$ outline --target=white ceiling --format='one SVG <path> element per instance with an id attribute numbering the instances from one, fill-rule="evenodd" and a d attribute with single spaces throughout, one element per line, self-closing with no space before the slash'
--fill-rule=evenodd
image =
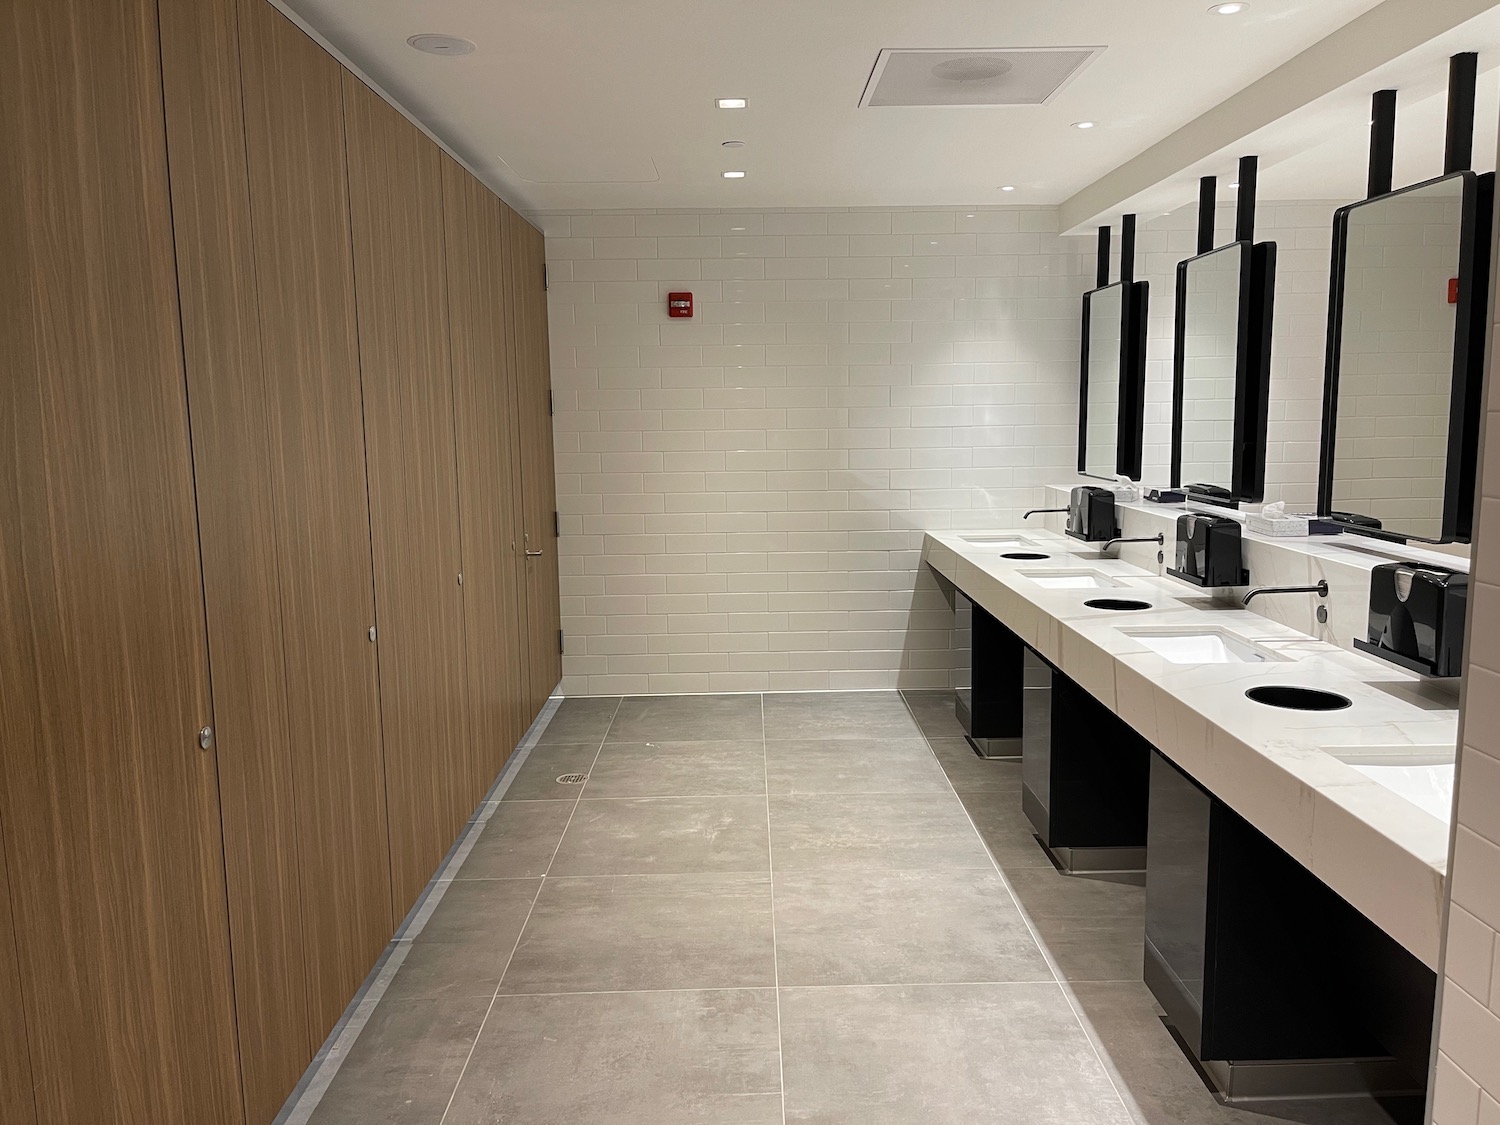
<path id="1" fill-rule="evenodd" d="M 1448 59 L 1459 51 L 1478 51 L 1480 60 L 1472 166 L 1481 171 L 1495 170 L 1500 116 L 1500 7 L 1496 7 L 1258 130 L 1124 201 L 1116 210 L 1147 215 L 1167 211 L 1196 200 L 1198 176 L 1219 175 L 1223 200 L 1226 185 L 1234 180 L 1239 155 L 1254 154 L 1260 156 L 1259 198 L 1263 200 L 1317 200 L 1352 201 L 1365 196 L 1368 161 L 1371 94 L 1386 87 L 1398 90 L 1395 173 L 1396 187 L 1418 182 L 1442 174 L 1446 133 Z"/>
<path id="2" fill-rule="evenodd" d="M 1251 0 L 1248 10 L 1231 18 L 1209 14 L 1207 0 L 593 0 L 283 0 L 508 197 L 534 209 L 1058 204 L 1377 4 L 1375 0 Z M 886 47 L 967 48 L 1100 45 L 1109 48 L 1048 105 L 1006 108 L 857 108 L 878 51 Z M 478 44 L 472 55 L 444 58 L 417 53 L 404 40 L 424 31 L 463 36 Z M 746 96 L 748 111 L 717 111 L 714 97 Z M 745 169 L 745 180 L 724 181 L 725 169 Z M 1085 133 L 1069 126 L 1086 118 L 1100 123 Z M 721 149 L 727 138 L 747 141 L 742 150 Z"/>

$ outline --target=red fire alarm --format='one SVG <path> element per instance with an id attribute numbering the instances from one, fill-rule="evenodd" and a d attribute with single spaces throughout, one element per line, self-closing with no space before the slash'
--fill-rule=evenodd
<path id="1" fill-rule="evenodd" d="M 1448 285 L 1448 303 L 1452 305 L 1457 305 L 1459 298 L 1459 278 L 1450 278 Z"/>
<path id="2" fill-rule="evenodd" d="M 673 292 L 668 294 L 668 312 L 670 318 L 693 318 L 693 294 L 689 292 Z"/>

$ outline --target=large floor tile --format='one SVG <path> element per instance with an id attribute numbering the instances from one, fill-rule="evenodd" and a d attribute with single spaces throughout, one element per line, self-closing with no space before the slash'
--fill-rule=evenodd
<path id="1" fill-rule="evenodd" d="M 310 1125 L 438 1125 L 489 1007 L 489 996 L 454 997 L 383 1001 L 375 1010 L 310 1119 Z"/>
<path id="2" fill-rule="evenodd" d="M 552 864 L 551 875 L 678 874 L 709 872 L 768 872 L 766 799 L 762 797 L 720 797 L 581 800 Z"/>
<path id="3" fill-rule="evenodd" d="M 992 868 L 991 860 L 960 803 L 951 795 L 844 795 L 773 797 L 771 801 L 773 865 L 777 872 L 831 870 L 843 868 L 914 869 Z"/>
<path id="4" fill-rule="evenodd" d="M 775 877 L 776 943 L 780 983 L 785 986 L 914 983 L 1053 981 L 1052 974 L 998 873 L 985 870 L 953 871 L 848 871 L 828 873 L 777 873 Z"/>
<path id="5" fill-rule="evenodd" d="M 1098 1125 L 1129 1125 L 1131 1119 L 1057 984 L 966 985 L 785 989 L 780 993 L 787 1122 L 799 1125 Z"/>
<path id="6" fill-rule="evenodd" d="M 1022 868 L 1043 868 L 1054 870 L 1051 861 L 1035 836 L 1034 830 L 1020 807 L 1019 795 L 1005 792 L 983 790 L 961 793 L 960 797 L 986 846 L 1000 868 L 1005 871 Z"/>
<path id="7" fill-rule="evenodd" d="M 930 742 L 939 763 L 956 791 L 962 794 L 970 792 L 994 792 L 1012 794 L 1019 806 L 1021 787 L 1021 766 L 1018 760 L 980 758 L 965 739 L 931 738 Z"/>
<path id="8" fill-rule="evenodd" d="M 381 1003 L 392 1000 L 477 996 L 490 997 L 494 995 L 514 946 L 515 937 L 508 945 L 502 940 L 491 942 L 450 942 L 417 940 L 407 943 L 402 961 L 388 985 Z"/>
<path id="9" fill-rule="evenodd" d="M 760 987 L 773 986 L 776 980 L 769 876 L 729 875 L 638 876 L 547 879 L 501 987 L 503 993 L 526 993 Z"/>
<path id="10" fill-rule="evenodd" d="M 574 807 L 565 801 L 507 801 L 499 804 L 493 811 L 455 877 L 461 879 L 530 878 L 544 876 Z"/>
<path id="11" fill-rule="evenodd" d="M 919 738 L 921 733 L 899 693 L 893 692 L 873 692 L 766 694 L 765 699 L 765 730 L 767 739 L 790 740 L 833 738 L 838 739 L 872 738 L 881 739 Z"/>
<path id="12" fill-rule="evenodd" d="M 1332 1125 L 1390 1125 L 1391 1118 L 1371 1099 L 1343 1099 L 1308 1101 L 1282 1101 L 1241 1108 L 1220 1105 L 1160 1019 L 1160 1011 L 1145 984 L 1137 982 L 1080 983 L 1073 987 L 1075 999 L 1085 1023 L 1091 1028 L 1108 1067 L 1135 1110 L 1135 1120 L 1141 1125 Z"/>
<path id="13" fill-rule="evenodd" d="M 1051 868 L 1009 870 L 1006 875 L 1063 977 L 1071 981 L 1140 981 L 1142 972 L 1144 940 L 1144 875 L 1124 874 L 1064 876 Z"/>
<path id="14" fill-rule="evenodd" d="M 575 697 L 562 700 L 557 711 L 538 740 L 543 744 L 592 742 L 596 746 L 603 740 L 620 704 L 619 697 Z"/>
<path id="15" fill-rule="evenodd" d="M 610 742 L 710 741 L 717 740 L 757 740 L 761 738 L 761 697 L 757 694 L 735 695 L 642 696 L 623 699 L 608 736 Z"/>
<path id="16" fill-rule="evenodd" d="M 924 739 L 824 739 L 767 741 L 764 748 L 769 792 L 780 795 L 831 793 L 951 793 L 951 787 Z"/>
<path id="17" fill-rule="evenodd" d="M 533 747 L 502 796 L 502 802 L 526 800 L 575 801 L 582 791 L 582 782 L 560 782 L 559 777 L 589 773 L 599 750 L 599 743 L 543 743 Z"/>
<path id="18" fill-rule="evenodd" d="M 915 719 L 925 735 L 932 738 L 963 738 L 966 732 L 956 713 L 955 706 L 955 691 L 949 690 L 905 690 L 902 694 Z"/>
<path id="19" fill-rule="evenodd" d="M 447 1125 L 782 1125 L 775 991 L 742 990 L 501 997 L 495 1004 L 447 1117 Z"/>
<path id="20" fill-rule="evenodd" d="M 758 737 L 754 741 L 608 742 L 601 752 L 591 772 L 584 796 L 588 798 L 764 794 L 765 790 L 765 757 L 763 743 Z"/>
<path id="21" fill-rule="evenodd" d="M 476 880 L 453 880 L 446 886 L 441 899 L 414 941 L 464 943 L 509 949 L 513 946 L 541 884 L 541 879 L 516 879 Z"/>

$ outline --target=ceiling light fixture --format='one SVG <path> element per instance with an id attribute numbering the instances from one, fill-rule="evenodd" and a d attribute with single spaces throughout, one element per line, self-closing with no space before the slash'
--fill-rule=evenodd
<path id="1" fill-rule="evenodd" d="M 715 100 L 717 108 L 724 109 L 744 109 L 748 107 L 747 99 L 741 98 L 720 98 Z"/>
<path id="2" fill-rule="evenodd" d="M 722 177 L 726 179 L 742 179 L 746 177 L 746 172 L 742 170 L 734 170 L 732 171 L 726 171 L 722 173 Z"/>
<path id="3" fill-rule="evenodd" d="M 475 50 L 475 44 L 468 40 L 449 35 L 424 33 L 411 36 L 406 40 L 407 44 L 417 50 L 434 55 L 447 56 L 467 55 Z"/>
<path id="4" fill-rule="evenodd" d="M 1237 14 L 1243 11 L 1248 5 L 1242 2 L 1228 2 L 1214 5 L 1208 9 L 1212 13 L 1227 16 Z"/>
<path id="5" fill-rule="evenodd" d="M 721 143 L 721 147 L 737 149 L 745 147 L 746 143 L 742 140 L 727 140 Z"/>
<path id="6" fill-rule="evenodd" d="M 1073 129 L 1086 130 L 1096 127 L 1096 123 L 1092 121 L 1079 121 L 1072 124 Z"/>
<path id="7" fill-rule="evenodd" d="M 1004 185 L 999 189 L 1004 192 L 1012 192 L 1016 190 L 1014 185 Z"/>

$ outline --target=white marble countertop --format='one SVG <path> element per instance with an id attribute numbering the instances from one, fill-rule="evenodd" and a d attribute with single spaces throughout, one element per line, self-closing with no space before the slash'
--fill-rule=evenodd
<path id="1" fill-rule="evenodd" d="M 1438 965 L 1449 825 L 1327 752 L 1325 748 L 1457 748 L 1458 701 L 1453 692 L 1396 667 L 1319 639 L 1174 579 L 1107 557 L 1085 543 L 1032 527 L 1012 533 L 1050 556 L 1047 560 L 1006 560 L 994 544 L 965 541 L 965 533 L 991 538 L 1011 532 L 928 533 L 922 559 L 1121 717 L 1157 748 L 1434 969 Z M 1289 659 L 1255 663 L 1186 665 L 1170 662 L 1124 631 L 1146 627 L 1220 628 Z M 1328 712 L 1284 710 L 1253 702 L 1244 691 L 1259 684 L 1294 685 L 1336 692 L 1353 700 L 1350 708 Z M 1047 589 L 1021 573 L 1051 568 L 1089 569 L 1127 583 L 1114 589 Z M 1099 596 L 1150 601 L 1152 609 L 1134 612 L 1100 611 L 1083 603 Z M 1313 603 L 1311 595 L 1286 595 L 1265 600 Z"/>

